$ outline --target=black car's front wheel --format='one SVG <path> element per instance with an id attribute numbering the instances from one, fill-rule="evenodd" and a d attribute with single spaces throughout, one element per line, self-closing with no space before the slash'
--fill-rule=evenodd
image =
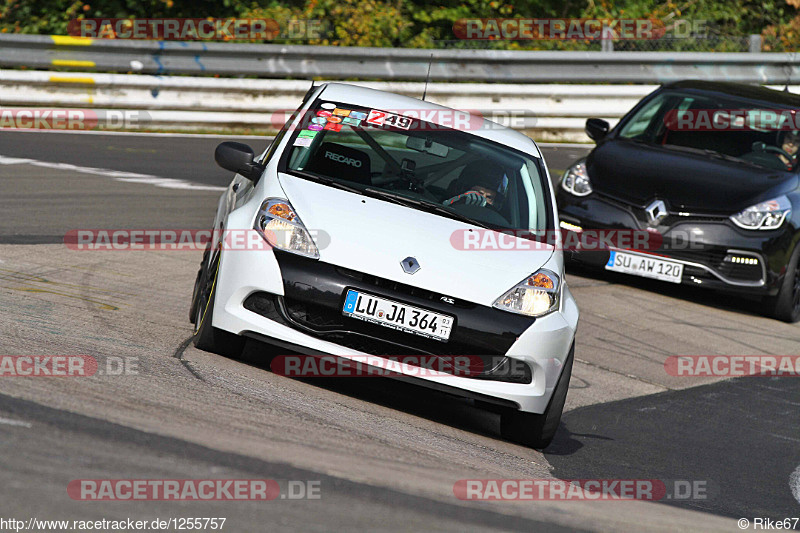
<path id="1" fill-rule="evenodd" d="M 229 332 L 213 327 L 213 311 L 216 293 L 216 285 L 219 267 L 219 256 L 212 261 L 211 254 L 206 250 L 195 285 L 195 293 L 192 306 L 193 321 L 195 328 L 193 343 L 199 349 L 230 357 L 236 357 L 241 353 L 244 346 L 245 339 Z"/>
<path id="2" fill-rule="evenodd" d="M 527 413 L 514 410 L 505 411 L 501 415 L 501 434 L 505 439 L 538 449 L 544 449 L 550 444 L 558 428 L 565 403 L 572 370 L 574 355 L 574 343 L 567 357 L 562 371 L 545 412 L 541 414 Z"/>
<path id="3" fill-rule="evenodd" d="M 800 245 L 795 247 L 785 273 L 779 292 L 776 296 L 767 298 L 765 302 L 767 313 L 781 320 L 792 323 L 800 321 L 800 264 Z"/>

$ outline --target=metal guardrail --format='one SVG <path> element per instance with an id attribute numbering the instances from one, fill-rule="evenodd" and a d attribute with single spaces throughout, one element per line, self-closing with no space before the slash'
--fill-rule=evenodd
<path id="1" fill-rule="evenodd" d="M 38 69 L 73 68 L 103 72 L 130 72 L 162 75 L 181 74 L 306 79 L 310 78 L 420 81 L 425 79 L 430 64 L 430 81 L 505 83 L 634 83 L 657 84 L 688 78 L 759 83 L 784 84 L 800 79 L 800 58 L 795 54 L 773 53 L 621 52 L 559 52 L 476 50 L 437 50 L 195 42 L 112 40 L 51 36 L 0 34 L 0 66 Z"/>
<path id="2" fill-rule="evenodd" d="M 141 121 L 129 126 L 133 128 L 184 130 L 223 130 L 234 128 L 268 132 L 279 129 L 298 105 L 310 85 L 308 81 L 294 80 L 239 79 L 187 76 L 165 76 L 76 72 L 59 72 L 0 69 L 0 109 L 37 107 L 66 109 L 141 110 Z M 652 85 L 502 84 L 434 83 L 427 87 L 427 100 L 456 109 L 468 110 L 527 133 L 538 140 L 589 141 L 583 131 L 586 116 L 598 116 L 614 123 L 641 98 L 657 87 Z M 424 82 L 358 82 L 362 85 L 419 98 L 424 90 Z"/>

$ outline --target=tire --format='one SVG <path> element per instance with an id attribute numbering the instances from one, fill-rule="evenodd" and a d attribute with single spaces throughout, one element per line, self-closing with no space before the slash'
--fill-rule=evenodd
<path id="1" fill-rule="evenodd" d="M 242 337 L 213 327 L 213 311 L 216 293 L 216 284 L 219 267 L 219 259 L 217 258 L 209 269 L 210 254 L 207 250 L 196 281 L 192 307 L 194 314 L 195 333 L 192 340 L 195 346 L 199 349 L 228 357 L 238 357 L 242 351 L 246 340 Z"/>
<path id="2" fill-rule="evenodd" d="M 800 261 L 800 245 L 798 245 L 793 252 L 778 294 L 773 297 L 769 297 L 765 299 L 766 309 L 767 314 L 785 322 L 794 323 L 800 321 L 800 269 L 798 264 Z"/>
<path id="3" fill-rule="evenodd" d="M 558 428 L 565 403 L 572 370 L 574 355 L 574 343 L 567 357 L 565 364 L 547 407 L 543 414 L 526 413 L 515 410 L 506 410 L 501 415 L 501 434 L 505 439 L 537 449 L 544 449 L 550 444 Z"/>

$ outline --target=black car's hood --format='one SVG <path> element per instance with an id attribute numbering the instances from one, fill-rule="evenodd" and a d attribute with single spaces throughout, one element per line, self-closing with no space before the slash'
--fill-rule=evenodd
<path id="1" fill-rule="evenodd" d="M 714 158 L 710 155 L 675 151 L 658 145 L 651 145 L 622 140 L 612 139 L 596 147 L 586 160 L 589 176 L 594 190 L 643 206 L 656 198 L 666 200 L 671 210 L 682 210 L 697 213 L 711 213 L 730 214 L 793 189 L 797 183 L 797 177 L 793 174 Z"/>

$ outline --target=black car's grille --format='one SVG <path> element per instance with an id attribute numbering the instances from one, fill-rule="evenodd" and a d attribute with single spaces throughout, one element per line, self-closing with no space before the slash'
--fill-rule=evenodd
<path id="1" fill-rule="evenodd" d="M 704 265 L 712 269 L 724 277 L 736 281 L 757 282 L 763 279 L 762 261 L 756 257 L 744 256 L 749 261 L 757 261 L 746 264 L 734 262 L 734 257 L 742 257 L 723 248 L 712 248 L 714 249 L 678 250 L 659 250 L 658 253 L 672 258 Z M 698 268 L 687 266 L 684 270 L 685 274 L 701 278 L 708 278 L 709 274 Z"/>
<path id="2" fill-rule="evenodd" d="M 471 362 L 480 361 L 467 376 L 459 374 L 463 377 L 518 383 L 532 383 L 532 373 L 528 365 L 499 354 L 473 355 L 471 347 L 462 343 L 451 342 L 447 343 L 392 330 L 346 317 L 339 313 L 323 306 L 290 298 L 286 298 L 258 291 L 247 297 L 243 304 L 245 308 L 262 316 L 330 342 L 361 352 L 385 357 L 419 355 L 469 356 Z"/>
<path id="3" fill-rule="evenodd" d="M 675 213 L 670 213 L 659 222 L 658 227 L 662 229 L 670 228 L 678 224 L 683 223 L 701 222 L 702 223 L 726 223 L 727 217 L 719 215 L 715 215 L 691 213 L 685 215 L 679 215 Z M 649 218 L 645 207 L 633 204 L 608 196 L 603 196 L 604 201 L 616 206 L 631 213 L 642 229 L 649 227 Z"/>
<path id="4" fill-rule="evenodd" d="M 726 262 L 717 270 L 724 276 L 732 279 L 750 281 L 760 281 L 763 277 L 763 272 L 761 264 L 749 265 L 735 264 Z"/>

